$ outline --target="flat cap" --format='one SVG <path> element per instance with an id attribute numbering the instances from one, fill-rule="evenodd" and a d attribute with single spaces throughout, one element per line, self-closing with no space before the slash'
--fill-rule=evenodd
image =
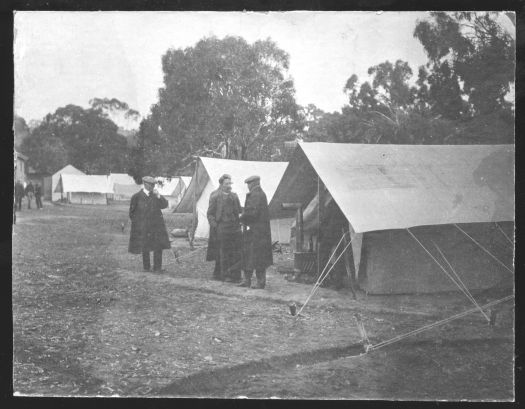
<path id="1" fill-rule="evenodd" d="M 142 178 L 142 182 L 144 183 L 155 184 L 156 182 L 156 181 L 153 177 L 149 176 L 146 176 Z"/>
<path id="2" fill-rule="evenodd" d="M 243 182 L 247 183 L 258 182 L 260 181 L 260 176 L 256 175 L 254 175 L 249 177 Z"/>

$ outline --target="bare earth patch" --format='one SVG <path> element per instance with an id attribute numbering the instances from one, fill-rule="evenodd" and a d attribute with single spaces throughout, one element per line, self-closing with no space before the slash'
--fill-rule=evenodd
<path id="1" fill-rule="evenodd" d="M 311 287 L 305 284 L 289 283 L 272 267 L 268 273 L 268 288 L 263 291 L 249 290 L 209 280 L 212 265 L 204 261 L 204 247 L 192 254 L 185 240 L 174 241 L 173 246 L 181 258 L 179 263 L 169 251 L 164 254 L 167 274 L 142 273 L 140 258 L 126 253 L 129 230 L 126 206 L 46 206 L 41 210 L 18 212 L 13 238 L 14 390 L 21 394 L 67 395 L 182 396 L 252 397 L 398 399 L 488 399 L 509 400 L 513 399 L 513 309 L 511 303 L 500 306 L 496 326 L 490 328 L 480 314 L 475 314 L 404 341 L 365 355 L 350 357 L 360 340 L 352 312 L 361 312 L 371 342 L 378 342 L 470 308 L 469 303 L 456 293 L 431 296 L 361 297 L 354 301 L 347 292 L 322 288 L 305 310 L 306 317 L 295 319 L 288 314 L 287 302 L 305 300 Z M 188 216 L 166 214 L 168 229 L 187 226 Z M 476 294 L 482 304 L 507 294 L 502 291 Z M 292 255 L 286 250 L 277 260 L 284 261 Z"/>

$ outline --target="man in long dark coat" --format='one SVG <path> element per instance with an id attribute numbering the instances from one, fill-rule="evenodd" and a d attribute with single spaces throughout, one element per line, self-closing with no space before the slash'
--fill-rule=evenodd
<path id="1" fill-rule="evenodd" d="M 260 185 L 260 176 L 251 176 L 244 181 L 248 184 L 249 193 L 247 194 L 243 213 L 241 215 L 240 219 L 244 226 L 243 244 L 244 256 L 244 279 L 240 286 L 245 287 L 250 287 L 253 271 L 255 270 L 257 281 L 257 285 L 253 288 L 262 289 L 266 286 L 266 268 L 273 264 L 270 221 L 267 198 Z"/>
<path id="2" fill-rule="evenodd" d="M 36 183 L 34 191 L 35 198 L 37 209 L 39 209 L 39 210 L 43 208 L 41 197 L 42 193 L 42 189 L 39 183 Z"/>
<path id="3" fill-rule="evenodd" d="M 25 194 L 27 198 L 28 204 L 28 209 L 31 209 L 31 203 L 34 196 L 34 187 L 31 181 L 30 181 L 26 187 L 25 190 Z"/>
<path id="4" fill-rule="evenodd" d="M 223 280 L 229 282 L 239 282 L 241 278 L 241 252 L 242 240 L 239 216 L 241 210 L 240 201 L 236 193 L 232 192 L 232 183 L 231 176 L 225 174 L 219 179 L 220 187 L 210 194 L 209 206 L 207 213 L 207 217 L 210 227 L 210 231 L 208 243 L 208 248 L 206 260 L 211 261 L 215 260 L 215 266 L 213 278 L 217 280 Z"/>
<path id="5" fill-rule="evenodd" d="M 17 181 L 15 185 L 15 193 L 16 203 L 16 207 L 18 211 L 21 211 L 22 205 L 22 200 L 25 195 L 25 190 L 23 184 L 19 181 Z"/>
<path id="6" fill-rule="evenodd" d="M 171 246 L 161 210 L 168 207 L 168 201 L 163 197 L 159 193 L 155 188 L 155 178 L 147 176 L 142 179 L 144 185 L 143 189 L 132 196 L 130 204 L 129 214 L 131 221 L 131 227 L 129 247 L 129 252 L 135 254 L 142 254 L 144 271 L 149 271 L 151 267 L 150 262 L 150 252 L 153 252 L 153 271 L 162 272 L 162 253 L 163 249 L 170 249 Z"/>

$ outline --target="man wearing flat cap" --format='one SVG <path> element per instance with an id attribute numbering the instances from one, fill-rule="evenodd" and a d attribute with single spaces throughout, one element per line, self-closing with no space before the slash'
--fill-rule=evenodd
<path id="1" fill-rule="evenodd" d="M 241 210 L 240 201 L 237 194 L 232 191 L 232 179 L 230 175 L 224 174 L 219 180 L 220 187 L 210 195 L 207 217 L 210 226 L 210 230 L 206 260 L 209 261 L 215 261 L 215 268 L 213 274 L 213 278 L 217 280 L 223 280 L 229 282 L 240 282 L 241 278 L 241 258 L 242 236 L 239 218 Z"/>
<path id="2" fill-rule="evenodd" d="M 130 204 L 129 215 L 131 222 L 131 228 L 129 246 L 129 252 L 135 254 L 142 254 L 143 262 L 143 267 L 145 271 L 150 271 L 151 266 L 150 261 L 150 252 L 153 252 L 153 271 L 159 272 L 162 271 L 162 251 L 171 247 L 168 235 L 161 210 L 168 207 L 168 202 L 155 188 L 156 181 L 153 177 L 147 176 L 142 178 L 144 188 L 132 196 Z"/>
<path id="3" fill-rule="evenodd" d="M 266 268 L 273 264 L 270 221 L 267 198 L 260 185 L 260 176 L 251 176 L 244 181 L 248 186 L 249 192 L 246 196 L 244 210 L 240 217 L 241 221 L 245 227 L 243 238 L 244 262 L 244 279 L 240 286 L 245 287 L 250 287 L 253 271 L 255 270 L 257 281 L 257 285 L 253 288 L 261 289 L 265 288 L 266 282 Z"/>

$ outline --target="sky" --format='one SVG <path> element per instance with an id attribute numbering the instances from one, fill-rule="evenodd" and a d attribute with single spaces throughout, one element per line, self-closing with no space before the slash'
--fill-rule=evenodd
<path id="1" fill-rule="evenodd" d="M 97 97 L 116 98 L 125 102 L 145 116 L 158 98 L 158 89 L 164 84 L 160 58 L 169 48 L 183 48 L 192 46 L 203 37 L 235 35 L 245 38 L 249 43 L 269 37 L 290 55 L 290 74 L 294 81 L 297 101 L 300 105 L 314 104 L 326 112 L 339 111 L 347 101 L 343 89 L 347 79 L 354 73 L 362 80 L 366 79 L 369 67 L 388 60 L 392 62 L 401 59 L 409 63 L 416 77 L 418 67 L 428 62 L 422 45 L 412 36 L 417 20 L 429 18 L 426 12 L 279 12 L 264 13 L 244 12 L 119 12 L 16 12 L 14 53 L 15 71 L 15 113 L 28 121 L 42 118 L 59 107 L 71 104 L 87 107 L 90 99 Z"/>

